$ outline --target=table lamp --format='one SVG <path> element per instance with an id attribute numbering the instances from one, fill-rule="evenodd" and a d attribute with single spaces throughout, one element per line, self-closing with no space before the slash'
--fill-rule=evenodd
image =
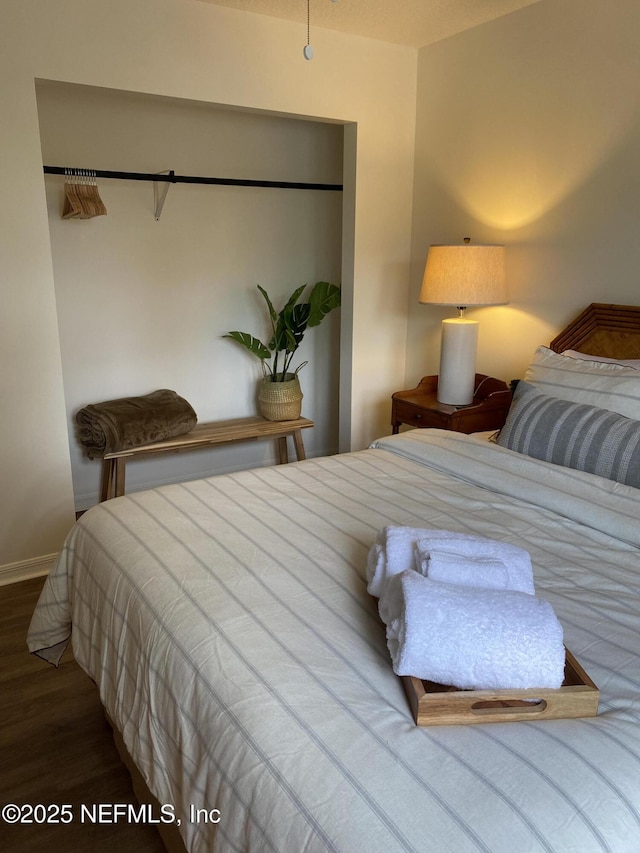
<path id="1" fill-rule="evenodd" d="M 437 398 L 440 403 L 458 406 L 469 405 L 473 399 L 475 376 L 475 365 L 479 325 L 478 321 L 466 319 L 464 313 L 467 306 L 504 304 L 508 301 L 504 267 L 504 247 L 497 245 L 470 245 L 468 237 L 463 245 L 432 245 L 429 249 L 419 301 L 421 303 L 458 306 L 459 317 L 445 319 L 442 323 L 441 355 L 437 394 Z"/>

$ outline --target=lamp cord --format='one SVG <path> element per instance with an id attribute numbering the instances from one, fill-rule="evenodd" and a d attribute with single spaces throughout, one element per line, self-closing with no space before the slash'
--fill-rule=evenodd
<path id="1" fill-rule="evenodd" d="M 484 383 L 488 381 L 491 377 L 487 376 L 483 379 L 482 379 L 474 389 L 474 397 L 476 396 L 483 385 Z"/>

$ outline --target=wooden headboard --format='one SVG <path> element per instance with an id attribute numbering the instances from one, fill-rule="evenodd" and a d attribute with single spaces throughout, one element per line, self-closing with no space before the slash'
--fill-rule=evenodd
<path id="1" fill-rule="evenodd" d="M 610 358 L 629 359 L 640 359 L 640 307 L 598 303 L 592 303 L 573 320 L 549 345 L 552 350 L 559 352 L 570 349 L 593 355 L 597 355 Z"/>

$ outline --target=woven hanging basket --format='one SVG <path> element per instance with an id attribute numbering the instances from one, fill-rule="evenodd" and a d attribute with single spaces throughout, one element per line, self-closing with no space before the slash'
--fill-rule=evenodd
<path id="1" fill-rule="evenodd" d="M 258 399 L 261 416 L 270 421 L 294 420 L 300 417 L 303 396 L 297 375 L 287 372 L 285 381 L 279 382 L 273 382 L 269 379 L 264 379 L 260 382 Z"/>

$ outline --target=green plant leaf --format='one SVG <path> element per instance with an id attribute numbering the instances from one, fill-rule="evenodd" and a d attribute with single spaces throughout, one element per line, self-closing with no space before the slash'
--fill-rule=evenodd
<path id="1" fill-rule="evenodd" d="M 288 345 L 287 352 L 293 352 L 300 345 L 307 327 L 310 313 L 310 307 L 308 303 L 296 304 L 287 316 L 288 340 Z"/>
<path id="2" fill-rule="evenodd" d="M 240 344 L 259 359 L 267 359 L 271 357 L 271 352 L 260 340 L 247 333 L 236 331 L 231 331 L 222 337 L 229 338 Z"/>
<path id="3" fill-rule="evenodd" d="M 341 290 L 338 286 L 325 282 L 317 282 L 313 287 L 309 296 L 309 300 L 310 312 L 308 322 L 309 327 L 317 326 L 328 313 L 335 308 L 339 307 L 341 303 Z"/>
<path id="4" fill-rule="evenodd" d="M 274 330 L 274 334 L 269 342 L 268 346 L 271 351 L 279 352 L 287 349 L 287 323 L 284 314 L 284 308 L 278 317 L 278 321 Z"/>
<path id="5" fill-rule="evenodd" d="M 272 332 L 275 333 L 276 324 L 277 322 L 278 316 L 274 308 L 270 298 L 266 290 L 259 285 L 257 285 L 258 290 L 260 291 L 264 298 L 267 304 L 269 312 L 272 328 Z"/>
<path id="6" fill-rule="evenodd" d="M 292 308 L 298 301 L 302 293 L 306 287 L 306 284 L 299 287 L 294 291 L 285 305 L 284 310 Z"/>
<path id="7" fill-rule="evenodd" d="M 310 308 L 308 303 L 294 304 L 288 303 L 279 314 L 275 334 L 269 344 L 270 349 L 278 351 L 284 350 L 288 353 L 295 352 L 302 340 L 307 324 Z"/>

